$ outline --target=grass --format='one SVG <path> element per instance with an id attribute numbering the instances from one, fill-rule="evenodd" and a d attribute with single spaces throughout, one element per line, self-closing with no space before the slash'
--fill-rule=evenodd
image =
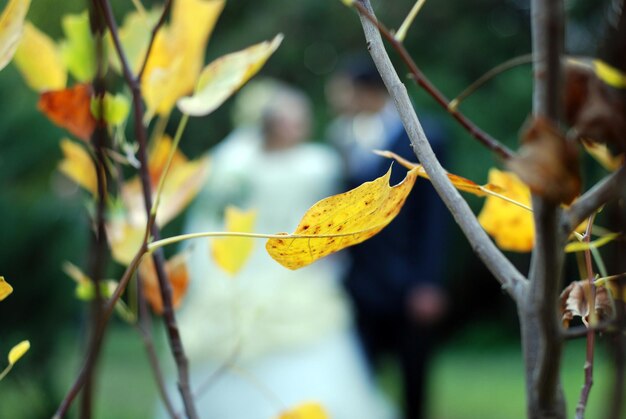
<path id="1" fill-rule="evenodd" d="M 480 419 L 525 418 L 525 399 L 521 353 L 517 346 L 504 344 L 481 341 L 483 335 L 470 331 L 448 343 L 437 351 L 431 363 L 429 394 L 430 398 L 429 419 Z M 135 419 L 150 418 L 156 402 L 156 389 L 141 341 L 132 329 L 116 327 L 110 331 L 103 353 L 96 405 L 96 418 Z M 51 412 L 44 412 L 41 401 L 46 396 L 39 387 L 36 376 L 28 377 L 20 374 L 19 365 L 0 385 L 0 404 L 3 417 L 16 419 L 51 416 Z M 568 416 L 572 418 L 583 381 L 584 339 L 568 342 L 564 355 L 562 379 L 568 407 Z M 611 375 L 611 365 L 602 350 L 598 350 L 595 362 L 595 380 L 588 406 L 588 418 L 602 417 L 603 396 L 610 390 Z M 56 371 L 55 380 L 59 395 L 65 391 L 75 375 L 79 365 L 78 345 L 68 343 L 62 351 L 52 354 Z M 381 381 L 391 393 L 398 395 L 398 371 L 389 365 L 385 369 Z M 29 362 L 27 356 L 20 362 Z"/>

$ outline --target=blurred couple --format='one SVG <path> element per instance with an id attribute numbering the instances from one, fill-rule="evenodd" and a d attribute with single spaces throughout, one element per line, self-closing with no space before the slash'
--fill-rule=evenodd
<path id="1" fill-rule="evenodd" d="M 202 417 L 224 419 L 278 418 L 280 412 L 306 402 L 319 402 L 333 419 L 423 418 L 425 370 L 429 350 L 431 326 L 442 316 L 446 302 L 440 286 L 446 213 L 429 182 L 418 182 L 397 219 L 372 239 L 296 271 L 288 271 L 270 258 L 259 241 L 245 267 L 232 278 L 215 266 L 210 257 L 210 242 L 203 239 L 191 243 L 189 266 L 192 282 L 179 316 L 182 335 L 190 359 L 193 388 L 198 389 L 197 406 Z M 206 185 L 187 215 L 186 231 L 222 231 L 226 206 L 257 210 L 255 232 L 272 233 L 293 231 L 308 208 L 319 200 L 377 178 L 386 172 L 391 162 L 373 154 L 371 149 L 387 149 L 415 161 L 406 133 L 373 66 L 360 61 L 344 67 L 329 80 L 327 94 L 330 106 L 337 115 L 328 130 L 328 139 L 335 147 L 310 141 L 312 111 L 309 99 L 301 91 L 275 80 L 254 81 L 239 93 L 234 114 L 236 130 L 213 150 L 212 173 Z M 373 372 L 385 353 L 396 358 L 402 371 L 405 404 L 402 416 L 375 385 Z M 440 154 L 444 139 L 434 125 L 424 125 L 433 147 Z M 393 185 L 404 178 L 405 170 L 395 166 L 392 177 Z"/>

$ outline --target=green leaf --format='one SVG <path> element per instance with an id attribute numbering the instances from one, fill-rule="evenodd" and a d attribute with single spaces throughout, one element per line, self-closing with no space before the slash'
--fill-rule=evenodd
<path id="1" fill-rule="evenodd" d="M 122 94 L 113 95 L 108 92 L 107 91 L 101 101 L 94 97 L 91 100 L 90 108 L 94 118 L 103 120 L 108 124 L 114 126 L 119 126 L 123 124 L 129 115 L 130 107 L 130 101 Z"/>
<path id="2" fill-rule="evenodd" d="M 610 233 L 595 240 L 588 243 L 586 242 L 572 242 L 568 243 L 565 247 L 565 252 L 570 253 L 584 251 L 590 249 L 598 248 L 612 241 L 621 236 L 621 233 Z"/>
<path id="3" fill-rule="evenodd" d="M 95 41 L 90 29 L 89 18 L 86 11 L 78 15 L 67 15 L 62 18 L 62 25 L 66 39 L 60 46 L 63 59 L 70 73 L 77 81 L 82 82 L 91 81 L 95 75 L 97 67 L 95 49 Z"/>

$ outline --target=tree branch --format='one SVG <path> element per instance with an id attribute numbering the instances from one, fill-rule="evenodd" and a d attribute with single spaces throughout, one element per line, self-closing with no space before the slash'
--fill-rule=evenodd
<path id="1" fill-rule="evenodd" d="M 471 136 L 477 140 L 487 148 L 492 151 L 505 160 L 513 156 L 513 152 L 494 138 L 483 131 L 478 127 L 462 113 L 455 109 L 451 109 L 449 100 L 429 80 L 421 71 L 416 64 L 401 42 L 397 40 L 391 32 L 382 24 L 377 20 L 372 11 L 358 1 L 354 1 L 353 5 L 358 11 L 362 19 L 364 18 L 368 20 L 370 24 L 374 25 L 382 36 L 388 41 L 397 52 L 409 70 L 413 79 L 420 86 L 462 126 Z"/>
<path id="2" fill-rule="evenodd" d="M 526 287 L 526 281 L 524 277 L 511 263 L 494 244 L 479 224 L 476 218 L 467 204 L 448 179 L 445 171 L 434 154 L 411 103 L 405 87 L 400 80 L 385 50 L 376 21 L 369 0 L 360 0 L 355 5 L 359 11 L 360 17 L 369 51 L 378 70 L 395 104 L 419 161 L 424 167 L 438 193 L 469 241 L 474 251 L 501 284 L 504 289 L 517 301 L 523 297 Z"/>
<path id="3" fill-rule="evenodd" d="M 156 37 L 159 30 L 163 25 L 172 5 L 172 0 L 165 0 L 164 8 L 161 15 L 159 19 L 153 28 L 151 33 L 151 37 L 149 41 L 145 56 L 139 72 L 137 76 L 137 82 L 139 85 L 144 74 L 154 42 Z"/>

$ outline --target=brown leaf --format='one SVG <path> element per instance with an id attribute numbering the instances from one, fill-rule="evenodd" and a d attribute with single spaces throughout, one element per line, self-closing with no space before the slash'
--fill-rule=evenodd
<path id="1" fill-rule="evenodd" d="M 520 149 L 517 156 L 507 161 L 508 168 L 517 174 L 523 182 L 529 186 L 532 192 L 554 203 L 570 203 L 580 192 L 581 182 L 578 164 L 578 153 L 575 145 L 567 140 L 550 121 L 542 117 L 536 117 L 522 130 L 522 141 L 523 145 Z"/>
<path id="2" fill-rule="evenodd" d="M 90 84 L 77 84 L 72 87 L 60 90 L 50 91 L 42 93 L 37 107 L 53 122 L 57 125 L 64 128 L 77 137 L 88 142 L 96 126 L 96 121 L 91 112 L 90 106 L 91 102 L 92 88 Z"/>
<path id="3" fill-rule="evenodd" d="M 577 139 L 585 139 L 606 144 L 612 147 L 618 154 L 626 152 L 626 107 L 624 90 L 617 88 L 603 80 L 597 71 L 593 61 L 588 59 L 567 59 L 565 66 L 565 116 Z"/>
<path id="4" fill-rule="evenodd" d="M 591 294 L 590 285 L 588 280 L 574 281 L 564 289 L 560 296 L 560 307 L 562 315 L 562 319 L 564 327 L 568 327 L 571 320 L 576 316 L 581 317 L 584 324 L 589 327 L 589 317 L 590 311 L 588 302 Z M 613 304 L 609 294 L 605 287 L 596 287 L 595 306 L 595 311 L 599 321 L 608 319 L 612 317 L 614 312 L 613 308 Z"/>

